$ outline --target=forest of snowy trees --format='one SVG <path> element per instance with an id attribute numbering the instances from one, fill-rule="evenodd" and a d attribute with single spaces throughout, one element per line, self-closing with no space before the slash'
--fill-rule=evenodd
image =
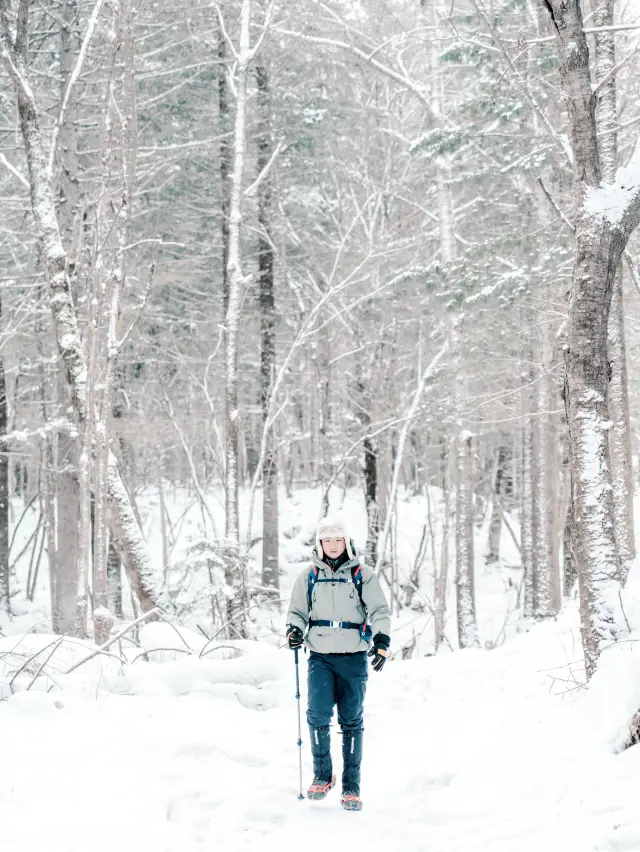
<path id="1" fill-rule="evenodd" d="M 50 0 L 0 0 L 0 193 L 3 201 L 0 240 L 0 606 L 10 618 L 16 600 L 32 599 L 38 571 L 50 573 L 52 630 L 104 642 L 131 599 L 138 613 L 175 613 L 165 569 L 151 557 L 136 501 L 146 492 L 159 495 L 163 529 L 168 490 L 186 488 L 201 508 L 200 548 L 219 602 L 209 628 L 233 636 L 249 636 L 255 608 L 279 606 L 279 496 L 310 485 L 318 488 L 317 518 L 328 508 L 330 489 L 361 491 L 367 512 L 366 560 L 384 579 L 392 600 L 406 597 L 416 577 L 394 557 L 395 514 L 400 496 L 441 494 L 444 522 L 433 545 L 435 574 L 426 590 L 436 647 L 443 641 L 447 586 L 455 586 L 459 647 L 478 646 L 473 565 L 498 562 L 501 539 L 508 538 L 520 553 L 524 579 L 518 603 L 526 620 L 554 617 L 578 581 L 587 674 L 593 674 L 601 648 L 621 635 L 620 592 L 634 559 L 632 456 L 635 452 L 640 278 L 634 229 L 640 220 L 639 76 L 640 9 L 619 0 L 300 0 L 292 5 L 266 0 Z M 13 532 L 27 510 L 39 518 L 24 552 L 17 552 Z M 224 526 L 213 516 L 207 496 L 215 491 L 224 505 Z M 253 515 L 262 516 L 261 565 L 251 531 Z M 480 555 L 474 530 L 487 520 L 488 538 Z M 14 570 L 25 554 L 30 566 L 26 587 Z"/>

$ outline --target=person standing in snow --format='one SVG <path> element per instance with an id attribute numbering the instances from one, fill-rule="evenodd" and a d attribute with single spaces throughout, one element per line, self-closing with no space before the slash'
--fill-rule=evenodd
<path id="1" fill-rule="evenodd" d="M 348 810 L 361 810 L 360 775 L 363 741 L 363 707 L 367 677 L 367 651 L 372 658 L 372 669 L 381 671 L 387 658 L 390 644 L 390 610 L 377 576 L 360 562 L 353 543 L 342 523 L 325 518 L 318 526 L 311 570 L 302 571 L 294 584 L 287 619 L 286 635 L 289 647 L 295 650 L 305 644 L 310 652 L 308 667 L 308 701 L 307 720 L 309 725 L 315 778 L 308 790 L 308 799 L 323 800 L 335 784 L 330 749 L 330 723 L 336 703 L 343 740 L 342 806 Z"/>

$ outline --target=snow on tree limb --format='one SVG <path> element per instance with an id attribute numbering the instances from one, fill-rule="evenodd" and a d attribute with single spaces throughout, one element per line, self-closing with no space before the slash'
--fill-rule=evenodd
<path id="1" fill-rule="evenodd" d="M 634 151 L 627 165 L 616 170 L 615 183 L 603 183 L 586 191 L 583 204 L 585 212 L 596 219 L 602 219 L 626 233 L 630 233 L 640 223 L 640 137 L 636 142 Z"/>
<path id="2" fill-rule="evenodd" d="M 88 49 L 96 29 L 97 22 L 104 0 L 96 0 L 96 2 L 87 25 L 87 29 L 74 67 L 67 84 L 57 120 L 54 126 L 49 154 L 47 169 L 48 179 L 52 179 L 59 135 L 63 124 L 72 89 L 80 76 Z"/>

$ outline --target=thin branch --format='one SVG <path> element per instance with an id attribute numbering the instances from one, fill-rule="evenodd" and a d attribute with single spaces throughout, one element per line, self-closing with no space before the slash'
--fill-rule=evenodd
<path id="1" fill-rule="evenodd" d="M 263 42 L 269 29 L 275 6 L 275 0 L 270 0 L 269 4 L 265 13 L 265 15 L 262 32 L 259 37 L 256 43 L 249 53 L 249 62 L 252 62 L 255 57 L 260 50 Z"/>
<path id="2" fill-rule="evenodd" d="M 220 627 L 218 631 L 213 635 L 200 651 L 199 656 L 201 658 L 206 654 L 208 646 L 230 625 L 236 620 L 240 618 L 253 609 L 262 606 L 264 602 L 261 601 L 253 604 L 235 615 Z M 269 600 L 270 604 L 288 603 L 288 599 L 282 598 L 281 599 Z"/>
<path id="3" fill-rule="evenodd" d="M 575 227 L 558 206 L 547 189 L 541 177 L 539 177 L 538 182 L 546 197 L 556 213 L 561 219 L 570 229 L 573 232 L 575 232 Z"/>
<path id="4" fill-rule="evenodd" d="M 30 190 L 30 184 L 28 180 L 8 161 L 3 153 L 0 153 L 0 162 L 7 168 L 10 173 L 14 175 L 27 190 Z"/>
<path id="5" fill-rule="evenodd" d="M 196 652 L 189 648 L 155 647 L 157 648 L 144 649 L 139 652 L 129 661 L 129 665 L 133 665 L 137 660 L 143 658 L 151 653 L 162 652 L 185 653 L 183 654 L 192 655 Z"/>
<path id="6" fill-rule="evenodd" d="M 152 287 L 153 279 L 157 257 L 156 251 L 156 257 L 151 264 L 149 271 L 149 277 L 143 299 L 139 308 L 122 337 L 117 341 L 116 348 L 119 353 L 135 328 L 143 315 L 147 306 Z"/>
<path id="7" fill-rule="evenodd" d="M 603 77 L 593 88 L 593 93 L 596 94 L 601 87 L 605 85 L 617 72 L 622 67 L 633 57 L 635 56 L 640 46 L 637 42 L 633 49 L 622 59 L 606 74 Z M 606 132 L 616 132 L 610 130 Z"/>
<path id="8" fill-rule="evenodd" d="M 106 650 L 113 644 L 118 641 L 132 629 L 144 621 L 158 614 L 158 609 L 155 607 L 141 615 L 112 638 L 68 669 L 66 673 L 68 675 L 81 666 Z"/>
<path id="9" fill-rule="evenodd" d="M 418 412 L 421 399 L 428 382 L 432 377 L 440 361 L 448 349 L 448 341 L 447 340 L 425 369 L 415 390 L 407 415 L 405 423 L 399 437 L 393 471 L 391 487 L 388 502 L 389 509 L 386 516 L 385 523 L 378 549 L 378 554 L 374 572 L 379 573 L 384 558 L 394 504 L 398 487 L 400 470 L 403 464 L 404 448 L 410 425 Z"/>
<path id="10" fill-rule="evenodd" d="M 63 124 L 67 107 L 69 103 L 71 92 L 81 73 L 89 46 L 95 31 L 99 14 L 101 10 L 104 0 L 97 0 L 88 23 L 86 32 L 74 67 L 66 86 L 58 118 L 54 126 L 47 168 L 47 176 L 50 182 L 53 175 L 54 165 L 59 135 Z"/>
<path id="11" fill-rule="evenodd" d="M 615 25 L 609 25 L 598 27 L 586 28 L 582 29 L 585 34 L 590 34 L 602 32 L 611 32 L 635 30 L 640 30 L 640 24 L 617 24 Z"/>
<path id="12" fill-rule="evenodd" d="M 66 637 L 60 636 L 57 642 L 54 643 L 49 654 L 42 662 L 33 677 L 31 681 L 26 688 L 26 691 L 29 691 L 38 678 L 42 672 L 44 668 Z"/>
<path id="13" fill-rule="evenodd" d="M 216 3 L 215 8 L 218 19 L 219 24 L 223 37 L 231 51 L 235 61 L 238 62 L 238 55 L 233 41 L 228 34 L 220 8 Z"/>
<path id="14" fill-rule="evenodd" d="M 539 117 L 550 136 L 563 152 L 569 164 L 572 164 L 571 153 L 567 146 L 550 122 L 545 112 L 531 92 L 529 86 L 520 73 L 505 47 L 499 33 L 477 0 L 471 0 L 473 6 L 484 21 L 490 32 L 494 41 L 510 70 L 524 90 L 526 96 L 534 110 Z"/>
<path id="15" fill-rule="evenodd" d="M 27 667 L 27 666 L 41 654 L 53 646 L 59 645 L 59 640 L 55 640 L 39 650 L 27 658 L 24 662 L 13 675 L 9 683 L 11 691 L 14 683 L 17 678 Z"/>
<path id="16" fill-rule="evenodd" d="M 275 27 L 274 31 L 280 34 L 302 39 L 310 43 L 336 48 L 348 51 L 388 77 L 404 86 L 415 94 L 426 107 L 432 118 L 437 118 L 432 107 L 428 94 L 417 85 L 407 76 L 398 72 L 374 58 L 372 54 L 366 52 L 347 42 L 324 37 L 311 36 L 303 33 Z"/>
<path id="17" fill-rule="evenodd" d="M 262 183 L 269 173 L 273 164 L 280 153 L 285 147 L 284 142 L 279 142 L 276 148 L 273 152 L 269 160 L 256 179 L 249 187 L 244 190 L 244 197 L 251 197 Z"/>

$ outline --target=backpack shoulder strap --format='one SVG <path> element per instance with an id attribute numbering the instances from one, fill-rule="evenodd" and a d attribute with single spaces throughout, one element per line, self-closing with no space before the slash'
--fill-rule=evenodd
<path id="1" fill-rule="evenodd" d="M 318 576 L 319 571 L 318 567 L 312 564 L 309 571 L 308 578 L 307 590 L 308 604 L 309 613 L 311 612 L 313 591 L 314 586 Z"/>
<path id="2" fill-rule="evenodd" d="M 362 570 L 360 565 L 356 565 L 351 568 L 352 581 L 356 587 L 360 600 L 362 605 L 365 610 L 367 609 L 363 599 L 363 591 L 362 593 L 363 583 Z"/>

